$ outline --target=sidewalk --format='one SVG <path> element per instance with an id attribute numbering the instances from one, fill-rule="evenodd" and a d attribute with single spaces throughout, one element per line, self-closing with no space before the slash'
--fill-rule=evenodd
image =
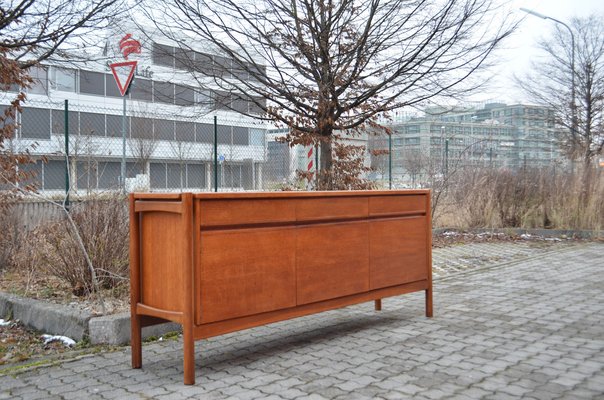
<path id="1" fill-rule="evenodd" d="M 157 342 L 143 346 L 143 370 L 130 369 L 130 349 L 84 357 L 79 359 L 0 378 L 0 398 L 30 399 L 69 398 L 106 399 L 182 399 L 187 398 L 220 399 L 456 399 L 604 399 L 604 243 L 551 246 L 541 251 L 519 251 L 517 243 L 456 246 L 453 250 L 458 253 L 453 260 L 452 248 L 435 249 L 434 318 L 425 319 L 423 292 L 383 300 L 383 312 L 374 312 L 372 302 L 196 342 L 197 383 L 193 386 L 182 385 L 182 344 L 180 340 Z M 498 260 L 489 257 L 489 246 L 496 246 Z M 461 260 L 477 263 L 473 268 L 461 268 Z"/>

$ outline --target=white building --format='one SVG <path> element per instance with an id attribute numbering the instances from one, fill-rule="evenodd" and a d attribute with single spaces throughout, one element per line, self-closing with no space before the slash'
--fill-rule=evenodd
<path id="1" fill-rule="evenodd" d="M 226 82 L 235 74 L 241 74 L 229 59 L 208 49 L 184 50 L 157 34 L 139 34 L 133 29 L 129 32 L 141 43 L 141 53 L 128 54 L 128 60 L 138 60 L 136 75 L 126 98 L 125 140 L 126 178 L 138 178 L 139 185 L 155 191 L 176 190 L 201 191 L 213 189 L 214 131 L 214 117 L 217 122 L 219 190 L 250 190 L 263 188 L 263 169 L 266 162 L 266 126 L 252 116 L 260 112 L 253 102 L 218 89 L 207 76 L 218 72 Z M 15 138 L 10 144 L 17 151 L 37 142 L 32 154 L 39 161 L 29 168 L 36 169 L 39 188 L 43 191 L 65 191 L 66 184 L 65 137 L 65 119 L 68 125 L 71 189 L 79 193 L 119 188 L 122 154 L 123 100 L 107 63 L 125 61 L 116 46 L 126 30 L 109 34 L 107 56 L 78 63 L 65 60 L 45 63 L 31 70 L 36 82 L 28 92 L 24 110 L 17 115 L 18 127 Z M 0 113 L 15 96 L 15 91 L 0 92 Z"/>

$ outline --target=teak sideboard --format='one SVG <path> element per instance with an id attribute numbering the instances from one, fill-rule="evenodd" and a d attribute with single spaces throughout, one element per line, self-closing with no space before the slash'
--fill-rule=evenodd
<path id="1" fill-rule="evenodd" d="M 131 338 L 133 369 L 142 367 L 141 327 L 172 321 L 182 325 L 184 346 L 184 384 L 195 383 L 194 341 L 230 332 L 362 302 L 374 300 L 376 310 L 380 310 L 382 298 L 421 290 L 425 291 L 427 317 L 432 317 L 431 237 L 430 193 L 427 189 L 396 191 L 276 192 L 253 193 L 153 194 L 130 194 Z"/>

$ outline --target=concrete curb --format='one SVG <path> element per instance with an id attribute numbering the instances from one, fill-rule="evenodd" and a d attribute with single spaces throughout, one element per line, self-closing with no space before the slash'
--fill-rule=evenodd
<path id="1" fill-rule="evenodd" d="M 92 344 L 101 344 L 122 345 L 130 342 L 130 313 L 125 313 L 96 317 L 89 313 L 69 307 L 37 300 L 24 298 L 6 293 L 0 291 L 0 318 L 8 318 L 20 321 L 26 326 L 44 333 L 66 336 L 78 341 L 88 338 Z M 144 328 L 142 334 L 145 339 L 154 336 L 160 336 L 169 332 L 181 330 L 180 324 L 166 323 Z"/>
<path id="2" fill-rule="evenodd" d="M 109 344 L 116 345 L 129 344 L 131 335 L 130 326 L 130 313 L 117 314 L 97 317 L 91 319 L 88 325 L 90 342 L 93 344 Z M 180 325 L 172 322 L 143 328 L 142 333 L 143 340 L 155 336 L 160 336 L 169 332 L 180 331 L 182 330 Z"/>
<path id="3" fill-rule="evenodd" d="M 87 336 L 88 328 L 88 322 L 92 318 L 92 314 L 80 311 L 67 306 L 63 306 L 32 299 L 25 298 L 0 292 L 0 315 L 5 316 L 11 316 L 12 319 L 21 321 L 24 325 L 45 333 L 49 333 L 55 335 L 63 335 L 71 338 L 77 341 L 80 341 Z"/>

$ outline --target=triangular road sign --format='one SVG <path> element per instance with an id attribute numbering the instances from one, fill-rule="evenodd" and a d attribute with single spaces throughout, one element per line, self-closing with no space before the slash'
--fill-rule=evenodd
<path id="1" fill-rule="evenodd" d="M 109 65 L 111 69 L 119 90 L 122 96 L 125 95 L 128 88 L 131 83 L 136 69 L 137 61 L 127 61 L 125 62 L 114 63 Z"/>

